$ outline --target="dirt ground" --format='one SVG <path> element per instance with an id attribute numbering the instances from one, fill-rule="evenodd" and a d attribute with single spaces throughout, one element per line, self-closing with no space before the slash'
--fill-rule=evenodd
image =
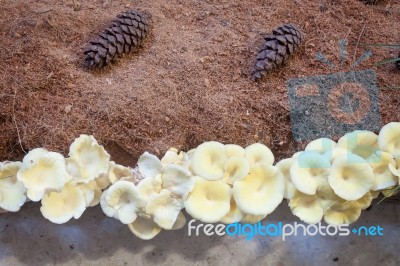
<path id="1" fill-rule="evenodd" d="M 179 0 L 129 1 L 93 0 L 79 1 L 80 9 L 75 12 L 71 0 L 52 1 L 48 0 L 0 0 L 0 161 L 18 159 L 28 150 L 41 146 L 67 154 L 69 144 L 82 133 L 93 134 L 111 153 L 116 161 L 132 165 L 140 154 L 147 150 L 160 155 L 170 147 L 188 150 L 205 141 L 212 140 L 243 145 L 258 142 L 266 143 L 278 158 L 288 156 L 305 145 L 292 140 L 286 85 L 286 79 L 333 73 L 332 69 L 314 59 L 318 50 L 334 63 L 340 62 L 338 41 L 345 38 L 351 43 L 400 43 L 400 0 L 382 1 L 376 6 L 367 6 L 357 0 L 326 0 L 316 1 L 294 0 L 253 0 L 243 1 L 229 0 L 211 1 Z M 140 49 L 100 72 L 86 71 L 82 66 L 83 59 L 82 50 L 86 43 L 110 23 L 117 14 L 127 9 L 137 9 L 151 14 L 152 27 L 150 35 Z M 263 36 L 282 23 L 296 24 L 306 33 L 306 40 L 302 48 L 285 67 L 279 69 L 257 83 L 251 80 L 250 73 Z M 395 56 L 399 50 L 373 47 L 373 57 L 360 65 L 357 69 L 374 69 L 378 74 L 382 122 L 400 121 L 400 90 L 387 88 L 400 84 L 400 73 L 393 65 L 373 66 L 375 62 Z M 348 49 L 348 57 L 343 71 L 350 70 L 349 66 L 365 51 L 365 47 L 350 45 Z"/>

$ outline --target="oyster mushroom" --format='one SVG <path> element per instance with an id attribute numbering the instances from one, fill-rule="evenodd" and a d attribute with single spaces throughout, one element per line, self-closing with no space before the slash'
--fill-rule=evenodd
<path id="1" fill-rule="evenodd" d="M 57 191 L 56 192 L 61 191 L 65 184 L 73 178 L 68 174 L 66 162 L 64 158 L 60 153 L 50 152 L 42 148 L 38 148 L 31 151 L 24 157 L 21 168 L 17 174 L 18 181 L 19 179 L 27 189 L 27 197 L 31 200 L 36 202 L 41 200 L 45 193 Z"/>
<path id="2" fill-rule="evenodd" d="M 284 179 L 279 170 L 275 166 L 269 165 L 255 164 L 250 170 L 250 174 L 240 180 L 234 182 L 233 187 L 233 195 L 237 205 L 242 212 L 253 215 L 265 215 L 271 213 L 280 204 L 283 199 L 284 189 Z"/>
<path id="3" fill-rule="evenodd" d="M 207 180 L 213 181 L 222 179 L 224 174 L 224 168 L 227 157 L 226 154 L 226 149 L 225 145 L 214 141 L 206 142 L 198 146 L 195 150 L 192 157 L 191 162 L 191 167 L 195 175 L 199 176 Z"/>
<path id="4" fill-rule="evenodd" d="M 137 237 L 143 240 L 148 240 L 152 239 L 161 232 L 161 228 L 156 224 L 150 216 L 142 214 L 140 214 L 134 222 L 128 225 L 129 228 L 132 233 Z"/>
<path id="5" fill-rule="evenodd" d="M 151 215 L 155 223 L 160 227 L 167 230 L 171 230 L 173 227 L 183 206 L 183 201 L 178 199 L 174 198 L 171 192 L 166 189 L 162 189 L 159 193 L 150 197 L 147 203 L 146 208 L 146 214 Z"/>
<path id="6" fill-rule="evenodd" d="M 400 158 L 400 122 L 391 122 L 382 127 L 379 133 L 378 140 L 379 148 L 383 151 L 385 151 L 391 154 L 396 158 Z"/>
<path id="7" fill-rule="evenodd" d="M 288 158 L 280 161 L 276 164 L 276 166 L 279 170 L 284 178 L 285 185 L 284 196 L 285 199 L 289 199 L 293 196 L 296 191 L 296 189 L 291 180 L 290 171 L 290 169 L 292 165 L 295 161 L 296 160 L 292 158 Z"/>
<path id="8" fill-rule="evenodd" d="M 18 181 L 17 177 L 17 173 L 21 166 L 21 162 L 4 162 L 0 164 L 0 210 L 15 212 L 19 211 L 21 207 L 26 201 L 26 189 L 22 182 Z"/>
<path id="9" fill-rule="evenodd" d="M 314 151 L 305 151 L 299 155 L 299 156 L 292 165 L 290 169 L 290 174 L 292 183 L 296 189 L 305 194 L 311 195 L 315 194 L 318 188 L 326 184 L 330 169 L 330 163 L 328 159 L 322 155 Z"/>
<path id="10" fill-rule="evenodd" d="M 137 217 L 138 213 L 143 212 L 146 205 L 146 201 L 145 200 L 134 183 L 128 181 L 120 180 L 113 184 L 108 189 L 103 192 L 100 203 L 103 211 L 107 216 L 112 217 L 119 220 L 124 224 L 130 224 L 134 222 Z"/>
<path id="11" fill-rule="evenodd" d="M 274 163 L 274 156 L 270 149 L 266 146 L 260 143 L 255 143 L 245 148 L 246 153 L 245 158 L 249 161 L 250 165 L 256 164 L 260 164 L 271 165 Z"/>
<path id="12" fill-rule="evenodd" d="M 173 164 L 171 164 L 164 167 L 164 171 L 162 175 L 162 187 L 170 191 L 175 196 L 184 200 L 186 199 L 188 194 L 193 190 L 194 186 L 194 179 L 192 176 L 190 171 L 181 166 Z"/>
<path id="13" fill-rule="evenodd" d="M 374 133 L 370 131 L 364 130 L 357 130 L 346 134 L 338 140 L 338 147 L 345 149 L 350 153 L 357 155 L 361 157 L 368 162 L 372 163 L 378 161 L 374 156 L 378 150 L 378 136 Z"/>
<path id="14" fill-rule="evenodd" d="M 346 200 L 350 201 L 359 199 L 365 195 L 372 188 L 374 181 L 374 177 L 372 167 L 361 157 L 357 155 L 353 154 L 339 156 L 334 162 L 333 161 L 331 174 L 329 176 L 328 180 L 330 185 L 336 194 L 340 197 Z"/>
<path id="15" fill-rule="evenodd" d="M 199 177 L 195 177 L 195 185 L 193 190 L 189 194 L 184 204 L 185 208 L 189 215 L 198 220 L 208 223 L 214 223 L 219 221 L 229 212 L 230 208 L 231 189 L 230 186 L 221 181 L 212 181 L 203 179 Z"/>
<path id="16" fill-rule="evenodd" d="M 74 182 L 70 181 L 70 182 L 66 184 L 60 192 L 50 192 L 45 195 L 44 196 L 41 201 L 42 206 L 41 206 L 40 210 L 43 216 L 47 219 L 54 223 L 58 224 L 62 224 L 67 222 L 73 218 L 77 219 L 81 217 L 86 208 L 86 202 L 85 197 L 82 191 L 78 188 Z"/>
<path id="17" fill-rule="evenodd" d="M 96 140 L 93 136 L 85 135 L 80 135 L 71 145 L 69 151 L 69 157 L 67 160 L 68 171 L 70 175 L 74 177 L 74 181 L 78 183 L 88 183 L 102 176 L 102 175 L 106 176 L 108 172 L 110 163 L 110 155 L 105 151 L 104 147 L 98 144 Z"/>

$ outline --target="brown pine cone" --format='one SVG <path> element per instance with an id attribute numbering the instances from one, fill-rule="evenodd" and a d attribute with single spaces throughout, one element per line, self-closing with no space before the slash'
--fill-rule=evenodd
<path id="1" fill-rule="evenodd" d="M 268 72 L 285 63 L 289 58 L 299 47 L 304 38 L 303 34 L 296 26 L 289 24 L 285 24 L 273 30 L 272 34 L 268 34 L 264 39 L 264 43 L 258 54 L 256 58 L 256 62 L 253 68 L 252 73 L 252 78 L 256 81 L 265 76 Z"/>
<path id="2" fill-rule="evenodd" d="M 147 35 L 149 30 L 149 23 L 146 17 L 142 14 L 133 10 L 129 10 L 118 15 L 116 20 L 113 22 L 109 28 L 100 33 L 98 38 L 92 41 L 85 47 L 84 52 L 85 57 L 84 61 L 84 65 L 89 68 L 101 68 L 118 58 L 124 53 L 129 53 L 140 44 Z"/>

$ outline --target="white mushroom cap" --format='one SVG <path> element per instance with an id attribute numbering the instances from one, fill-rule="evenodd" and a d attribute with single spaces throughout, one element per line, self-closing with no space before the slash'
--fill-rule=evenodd
<path id="1" fill-rule="evenodd" d="M 81 190 L 85 198 L 86 206 L 87 207 L 92 207 L 97 205 L 100 201 L 102 195 L 102 191 L 100 187 L 98 185 L 96 181 L 92 181 L 88 183 L 84 183 L 76 184 L 76 187 Z"/>
<path id="2" fill-rule="evenodd" d="M 234 182 L 233 187 L 233 195 L 236 203 L 242 212 L 254 215 L 265 215 L 271 213 L 280 204 L 283 199 L 284 189 L 284 178 L 276 166 L 257 164 L 250 169 L 249 175 L 242 179 Z"/>
<path id="3" fill-rule="evenodd" d="M 241 157 L 232 157 L 228 158 L 225 164 L 224 170 L 224 181 L 227 183 L 232 185 L 235 181 L 243 179 L 243 178 L 249 174 L 250 170 L 250 165 L 248 161 L 245 158 Z"/>
<path id="4" fill-rule="evenodd" d="M 187 154 L 181 151 L 181 152 L 174 148 L 170 148 L 166 153 L 161 160 L 161 162 L 164 167 L 168 165 L 173 164 L 178 165 L 185 168 L 185 169 L 189 169 L 190 163 L 189 158 Z"/>
<path id="5" fill-rule="evenodd" d="M 323 154 L 326 152 L 335 148 L 337 144 L 333 140 L 326 138 L 321 138 L 310 142 L 306 147 L 305 150 L 308 151 L 313 151 Z"/>
<path id="6" fill-rule="evenodd" d="M 17 180 L 17 173 L 21 166 L 21 162 L 4 162 L 0 164 L 0 208 L 6 211 L 15 212 L 19 211 L 21 207 L 26 201 L 26 189 L 22 183 Z"/>
<path id="7" fill-rule="evenodd" d="M 276 164 L 276 166 L 279 170 L 284 178 L 285 185 L 284 196 L 285 199 L 289 199 L 293 196 L 296 191 L 296 189 L 291 180 L 290 171 L 290 169 L 292 165 L 295 161 L 296 160 L 292 158 L 288 158 L 280 161 Z"/>
<path id="8" fill-rule="evenodd" d="M 225 224 L 229 224 L 239 222 L 243 219 L 244 215 L 244 214 L 237 206 L 233 196 L 232 195 L 230 202 L 230 208 L 229 212 L 219 221 Z"/>
<path id="9" fill-rule="evenodd" d="M 182 211 L 178 214 L 178 215 L 176 220 L 173 226 L 170 230 L 178 230 L 182 228 L 186 225 L 186 220 L 185 216 Z"/>
<path id="10" fill-rule="evenodd" d="M 227 156 L 228 158 L 233 157 L 245 157 L 245 155 L 246 153 L 244 148 L 238 145 L 234 144 L 227 144 L 226 146 L 225 144 Z"/>
<path id="11" fill-rule="evenodd" d="M 398 181 L 398 177 L 395 176 L 392 172 L 389 167 L 389 165 L 395 166 L 396 164 L 395 160 L 393 159 L 391 154 L 386 152 L 380 152 L 381 158 L 380 162 L 371 164 L 373 169 L 374 178 L 374 182 L 372 187 L 371 189 L 375 191 L 388 188 L 389 187 L 394 186 Z"/>
<path id="12" fill-rule="evenodd" d="M 137 187 L 139 192 L 144 199 L 147 200 L 150 196 L 158 194 L 161 191 L 162 187 L 162 182 L 161 173 L 157 175 L 152 177 L 149 177 L 145 178 L 138 183 Z"/>
<path id="13" fill-rule="evenodd" d="M 108 178 L 111 183 L 112 184 L 113 184 L 122 178 L 126 177 L 127 178 L 133 178 L 133 169 L 128 167 L 127 167 L 117 164 L 113 161 L 111 161 L 108 173 Z"/>
<path id="14" fill-rule="evenodd" d="M 178 165 L 171 164 L 164 167 L 164 172 L 162 175 L 162 187 L 169 190 L 175 196 L 184 200 L 186 199 L 188 194 L 193 190 L 195 181 L 192 176 L 190 171 Z"/>
<path id="15" fill-rule="evenodd" d="M 395 158 L 400 158 L 400 122 L 391 122 L 382 127 L 379 133 L 378 141 L 379 147 L 382 151 L 385 151 L 392 154 Z"/>
<path id="16" fill-rule="evenodd" d="M 163 166 L 160 160 L 154 155 L 147 152 L 146 152 L 140 156 L 138 160 L 138 165 L 140 174 L 145 178 L 152 177 L 154 177 L 162 173 L 163 167 Z"/>
<path id="17" fill-rule="evenodd" d="M 98 177 L 95 179 L 94 180 L 96 183 L 99 189 L 100 188 L 102 190 L 107 188 L 111 183 L 108 177 L 108 175 L 100 175 L 102 176 Z M 92 182 L 91 180 L 89 183 Z M 82 184 L 81 182 L 80 184 Z"/>
<path id="18" fill-rule="evenodd" d="M 270 149 L 266 146 L 260 143 L 255 143 L 245 148 L 246 154 L 246 159 L 249 161 L 250 165 L 259 164 L 272 165 L 274 162 L 274 156 Z"/>
<path id="19" fill-rule="evenodd" d="M 150 197 L 147 204 L 146 209 L 146 214 L 151 215 L 155 223 L 162 228 L 167 230 L 171 230 L 175 223 L 180 212 L 183 207 L 183 201 L 178 199 L 174 198 L 172 194 L 169 190 L 162 189 L 159 193 Z"/>
<path id="20" fill-rule="evenodd" d="M 120 180 L 110 186 L 108 190 L 104 191 L 100 202 L 103 212 L 108 216 L 120 220 L 122 223 L 127 224 L 133 223 L 137 217 L 138 212 L 143 212 L 146 205 L 145 200 L 134 183 L 128 181 Z"/>
<path id="21" fill-rule="evenodd" d="M 345 155 L 339 157 L 333 162 L 332 167 L 331 173 L 328 179 L 330 185 L 337 195 L 342 198 L 350 201 L 359 199 L 362 197 L 372 188 L 374 180 L 373 172 L 372 168 L 364 159 L 357 155 L 353 154 L 348 154 L 347 156 Z"/>
<path id="22" fill-rule="evenodd" d="M 266 215 L 258 215 L 244 214 L 244 215 L 240 222 L 242 223 L 253 224 L 257 223 L 262 220 L 266 218 L 268 216 Z"/>
<path id="23" fill-rule="evenodd" d="M 191 167 L 195 175 L 199 176 L 205 179 L 213 181 L 214 180 L 219 180 L 223 178 L 224 170 L 224 166 L 227 158 L 226 153 L 226 149 L 225 145 L 214 141 L 209 141 L 211 142 L 206 142 L 198 146 L 194 152 L 191 161 Z"/>
<path id="24" fill-rule="evenodd" d="M 374 158 L 370 156 L 372 156 L 377 152 L 378 148 L 378 136 L 374 133 L 370 131 L 362 130 L 357 130 L 346 134 L 338 140 L 338 147 L 344 148 L 350 153 L 356 154 L 369 162 L 374 162 Z"/>
<path id="25" fill-rule="evenodd" d="M 110 160 L 110 155 L 105 151 L 104 147 L 98 144 L 96 140 L 93 136 L 85 135 L 80 135 L 80 137 L 75 139 L 71 145 L 69 151 L 69 156 L 70 156 L 67 160 L 69 173 L 73 176 L 75 182 L 80 182 L 87 183 L 102 175 L 106 175 L 108 172 Z"/>
<path id="26" fill-rule="evenodd" d="M 303 193 L 310 195 L 315 194 L 317 190 L 321 185 L 325 185 L 328 177 L 330 168 L 330 164 L 329 160 L 322 155 L 316 152 L 312 151 L 304 151 L 296 160 L 292 165 L 290 171 L 291 180 L 296 189 Z"/>
<path id="27" fill-rule="evenodd" d="M 45 193 L 53 191 L 60 191 L 67 182 L 73 178 L 68 174 L 65 159 L 60 153 L 50 152 L 40 148 L 31 151 L 25 156 L 20 170 L 18 171 L 17 176 L 18 180 L 22 182 L 27 189 L 27 197 L 31 200 L 36 202 L 41 200 Z"/>
<path id="28" fill-rule="evenodd" d="M 351 202 L 346 201 L 348 202 L 341 200 L 343 201 L 336 202 L 329 208 L 325 211 L 324 217 L 324 221 L 329 224 L 332 225 L 337 225 L 335 226 L 346 224 L 350 224 L 356 221 L 360 217 L 361 213 L 361 208 L 360 208 L 355 204 Z"/>
<path id="29" fill-rule="evenodd" d="M 289 200 L 289 206 L 293 214 L 298 217 L 303 221 L 309 224 L 315 224 L 321 221 L 323 217 L 324 213 L 324 207 L 317 195 L 308 195 L 297 191 L 293 197 Z"/>
<path id="30" fill-rule="evenodd" d="M 161 228 L 151 219 L 151 217 L 144 215 L 139 215 L 136 220 L 132 223 L 128 225 L 129 228 L 132 233 L 137 237 L 143 240 L 148 240 L 152 239 L 161 232 Z"/>
<path id="31" fill-rule="evenodd" d="M 83 192 L 76 186 L 77 185 L 70 180 L 63 188 L 60 192 L 52 192 L 48 193 L 43 197 L 41 201 L 42 205 L 40 210 L 44 217 L 54 223 L 58 224 L 62 224 L 68 222 L 72 218 L 78 219 L 82 215 L 86 208 L 86 203 L 85 198 Z"/>
<path id="32" fill-rule="evenodd" d="M 229 212 L 230 208 L 231 189 L 230 186 L 221 181 L 212 181 L 206 180 L 200 177 L 195 177 L 195 186 L 191 193 L 189 193 L 188 197 L 184 203 L 185 208 L 188 214 L 194 218 L 203 222 L 210 223 L 214 223 L 219 221 Z"/>

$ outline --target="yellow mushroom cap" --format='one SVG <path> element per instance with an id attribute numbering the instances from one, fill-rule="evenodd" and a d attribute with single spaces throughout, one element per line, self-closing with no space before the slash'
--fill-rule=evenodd
<path id="1" fill-rule="evenodd" d="M 249 174 L 250 170 L 250 165 L 248 161 L 245 158 L 241 157 L 231 157 L 227 159 L 227 160 L 224 167 L 224 181 L 227 183 L 232 185 L 235 181 L 243 179 L 243 178 Z"/>
<path id="2" fill-rule="evenodd" d="M 143 215 L 139 215 L 136 220 L 132 223 L 128 225 L 129 228 L 132 233 L 137 237 L 143 240 L 150 240 L 152 239 L 161 232 L 161 228 L 152 220 L 150 216 Z"/>
<path id="3" fill-rule="evenodd" d="M 382 127 L 379 133 L 378 140 L 379 148 L 383 151 L 385 151 L 391 154 L 396 158 L 400 158 L 400 122 L 391 122 Z"/>
<path id="4" fill-rule="evenodd" d="M 295 161 L 296 160 L 292 158 L 288 158 L 280 161 L 276 164 L 276 166 L 279 170 L 284 178 L 285 185 L 284 196 L 285 199 L 289 199 L 293 196 L 296 191 L 296 189 L 291 180 L 290 169 L 292 165 Z"/>
<path id="5" fill-rule="evenodd" d="M 330 163 L 328 159 L 322 155 L 314 151 L 304 151 L 295 161 L 292 165 L 290 171 L 291 180 L 295 188 L 301 192 L 306 194 L 311 195 L 315 194 L 319 186 L 325 185 L 329 174 L 330 168 Z"/>
<path id="6" fill-rule="evenodd" d="M 140 193 L 137 187 L 133 183 L 128 181 L 120 180 L 113 184 L 108 189 L 103 192 L 100 203 L 103 211 L 107 216 L 112 217 L 119 220 L 125 224 L 129 224 L 135 221 L 139 212 L 143 212 L 146 205 L 146 201 Z"/>
<path id="7" fill-rule="evenodd" d="M 73 178 L 68 174 L 65 159 L 60 153 L 50 152 L 44 149 L 39 148 L 31 151 L 24 157 L 21 168 L 18 172 L 17 175 L 18 180 L 22 182 L 27 189 L 27 197 L 31 200 L 36 202 L 41 200 L 45 193 L 53 191 L 60 191 L 67 182 Z"/>
<path id="8" fill-rule="evenodd" d="M 6 211 L 15 212 L 19 211 L 21 207 L 26 201 L 26 189 L 23 184 L 23 183 L 17 180 L 17 173 L 21 166 L 21 162 L 4 162 L 0 164 L 0 208 Z"/>
<path id="9" fill-rule="evenodd" d="M 353 154 L 346 155 L 340 156 L 333 162 L 331 174 L 330 174 L 328 179 L 330 185 L 337 195 L 342 198 L 350 201 L 359 199 L 365 195 L 372 187 L 374 181 L 374 177 L 372 168 L 364 159 L 357 155 Z"/>
<path id="10" fill-rule="evenodd" d="M 103 175 L 107 175 L 109 167 L 110 160 L 110 156 L 104 148 L 103 146 L 99 145 L 95 138 L 93 136 L 85 135 L 80 135 L 80 137 L 75 139 L 71 145 L 69 149 L 69 156 L 70 156 L 67 160 L 69 174 L 74 177 L 74 182 L 80 182 L 87 183 Z"/>
<path id="11" fill-rule="evenodd" d="M 374 182 L 372 187 L 371 189 L 375 191 L 388 188 L 389 187 L 394 186 L 398 181 L 398 177 L 395 176 L 389 168 L 390 164 L 393 168 L 396 164 L 396 163 L 391 154 L 386 152 L 380 152 L 381 158 L 380 162 L 371 164 L 373 169 L 374 178 Z"/>
<path id="12" fill-rule="evenodd" d="M 237 206 L 233 196 L 232 196 L 230 200 L 230 209 L 228 213 L 220 220 L 221 223 L 228 224 L 239 222 L 241 221 L 244 215 L 243 213 Z"/>
<path id="13" fill-rule="evenodd" d="M 164 167 L 164 171 L 162 175 L 162 187 L 170 191 L 174 196 L 184 200 L 186 199 L 188 194 L 193 190 L 194 186 L 194 178 L 192 177 L 191 172 L 183 167 L 178 165 L 171 164 Z"/>
<path id="14" fill-rule="evenodd" d="M 361 209 L 357 205 L 352 202 L 345 201 L 340 201 L 336 202 L 332 206 L 325 211 L 324 217 L 324 221 L 328 224 L 337 226 L 345 224 L 350 224 L 356 221 L 360 217 L 361 213 Z"/>
<path id="15" fill-rule="evenodd" d="M 316 194 L 312 195 L 305 194 L 297 191 L 289 201 L 289 206 L 293 214 L 298 217 L 303 221 L 309 224 L 315 224 L 321 221 L 323 217 L 324 213 L 324 207 L 320 200 Z"/>
<path id="16" fill-rule="evenodd" d="M 350 153 L 357 155 L 361 157 L 369 162 L 375 162 L 375 158 L 373 157 L 378 150 L 378 136 L 374 133 L 370 131 L 362 130 L 357 130 L 346 134 L 338 140 L 338 147 L 346 149 Z"/>
<path id="17" fill-rule="evenodd" d="M 171 230 L 175 223 L 180 212 L 183 207 L 183 201 L 179 199 L 174 198 L 172 194 L 169 190 L 162 189 L 159 193 L 150 197 L 146 206 L 146 213 L 152 216 L 155 223 L 162 228 L 167 230 Z"/>
<path id="18" fill-rule="evenodd" d="M 66 184 L 60 192 L 52 192 L 48 193 L 42 198 L 41 202 L 42 206 L 41 206 L 40 210 L 44 217 L 54 223 L 58 224 L 62 224 L 68 222 L 72 218 L 78 219 L 82 215 L 86 208 L 86 203 L 85 198 L 83 193 L 76 185 L 76 184 L 71 181 Z"/>
<path id="19" fill-rule="evenodd" d="M 145 178 L 150 178 L 158 175 L 162 173 L 163 167 L 161 161 L 154 155 L 147 152 L 146 152 L 140 156 L 138 160 L 138 165 L 140 174 Z"/>
<path id="20" fill-rule="evenodd" d="M 374 195 L 374 192 L 369 191 L 371 192 L 366 193 L 363 197 L 355 201 L 351 201 L 354 206 L 361 209 L 362 210 L 366 209 L 371 205 L 372 201 L 377 195 Z"/>
<path id="21" fill-rule="evenodd" d="M 245 153 L 246 153 L 244 148 L 238 145 L 234 144 L 227 144 L 226 146 L 225 144 L 227 156 L 228 158 L 233 157 L 245 157 Z"/>
<path id="22" fill-rule="evenodd" d="M 320 138 L 310 142 L 306 147 L 305 150 L 308 151 L 314 151 L 318 153 L 323 154 L 326 152 L 335 148 L 337 144 L 333 140 L 326 138 Z"/>
<path id="23" fill-rule="evenodd" d="M 224 166 L 227 158 L 225 145 L 214 141 L 206 142 L 198 146 L 194 152 L 191 161 L 191 166 L 194 174 L 208 180 L 219 180 L 223 178 L 224 170 Z"/>
<path id="24" fill-rule="evenodd" d="M 117 164 L 113 161 L 111 161 L 108 173 L 108 178 L 111 184 L 113 184 L 122 178 L 133 178 L 133 169 L 129 167 L 127 167 Z"/>
<path id="25" fill-rule="evenodd" d="M 265 215 L 270 213 L 280 204 L 283 199 L 284 187 L 284 178 L 276 166 L 256 164 L 252 167 L 249 174 L 244 178 L 233 183 L 233 195 L 236 203 L 242 212 L 253 215 Z"/>
<path id="26" fill-rule="evenodd" d="M 255 143 L 245 148 L 246 154 L 246 159 L 249 161 L 250 165 L 259 164 L 272 165 L 274 162 L 274 156 L 270 149 L 266 146 L 260 143 Z"/>
<path id="27" fill-rule="evenodd" d="M 193 190 L 189 194 L 184 204 L 186 211 L 190 215 L 194 218 L 203 222 L 210 223 L 218 222 L 229 212 L 230 208 L 231 189 L 230 186 L 221 181 L 212 181 L 206 180 L 200 177 L 195 177 L 195 185 Z"/>

